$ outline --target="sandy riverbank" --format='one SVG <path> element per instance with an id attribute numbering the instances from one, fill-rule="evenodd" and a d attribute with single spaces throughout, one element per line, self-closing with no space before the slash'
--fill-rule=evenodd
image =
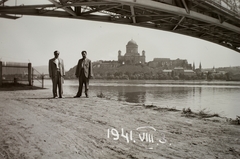
<path id="1" fill-rule="evenodd" d="M 24 90 L 12 91 L 0 90 L 0 158 L 19 159 L 30 159 L 34 158 L 47 159 L 55 159 L 65 158 L 70 159 L 99 158 L 103 159 L 112 158 L 206 158 L 240 158 L 240 126 L 230 124 L 223 118 L 217 117 L 204 119 L 200 119 L 196 117 L 186 117 L 182 115 L 181 111 L 168 111 L 165 109 L 157 109 L 154 107 L 148 107 L 138 104 L 133 104 L 100 98 L 93 96 L 89 99 L 85 98 L 75 99 L 70 94 L 66 94 L 64 99 L 51 99 L 51 89 L 44 89 L 40 90 Z M 121 134 L 121 129 L 123 129 L 124 135 L 129 134 L 124 138 Z M 146 140 L 146 133 L 149 138 Z"/>

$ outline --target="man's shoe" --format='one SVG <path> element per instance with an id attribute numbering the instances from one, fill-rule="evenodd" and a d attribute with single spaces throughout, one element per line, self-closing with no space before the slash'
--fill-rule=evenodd
<path id="1" fill-rule="evenodd" d="M 52 97 L 56 99 L 59 97 L 55 96 L 56 97 Z"/>
<path id="2" fill-rule="evenodd" d="M 80 98 L 80 96 L 75 96 L 72 98 Z"/>
<path id="3" fill-rule="evenodd" d="M 64 96 L 60 96 L 59 98 L 64 98 Z"/>

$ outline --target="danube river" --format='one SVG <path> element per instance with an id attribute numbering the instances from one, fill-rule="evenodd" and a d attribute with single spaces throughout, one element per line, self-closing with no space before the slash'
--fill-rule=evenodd
<path id="1" fill-rule="evenodd" d="M 181 110 L 184 108 L 190 108 L 194 111 L 199 111 L 204 109 L 207 112 L 213 113 L 217 113 L 221 116 L 233 118 L 235 119 L 236 115 L 240 115 L 240 82 L 214 81 L 209 82 L 207 81 L 169 81 L 147 80 L 148 81 L 140 80 L 90 80 L 90 90 L 89 92 L 90 96 L 96 96 L 101 93 L 106 97 L 112 100 L 124 101 L 132 103 L 137 103 L 151 105 L 151 104 L 156 106 L 163 107 L 175 108 Z M 78 87 L 78 80 L 65 80 L 64 85 L 64 93 L 66 97 L 68 96 L 72 97 L 76 94 Z M 44 83 L 46 88 L 51 88 L 51 84 L 52 84 L 50 80 L 45 80 Z"/>

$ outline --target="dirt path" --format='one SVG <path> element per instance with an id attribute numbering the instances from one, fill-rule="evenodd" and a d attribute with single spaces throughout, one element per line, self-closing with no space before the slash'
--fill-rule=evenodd
<path id="1" fill-rule="evenodd" d="M 240 127 L 236 125 L 231 125 L 221 118 L 215 118 L 211 120 L 183 117 L 180 111 L 169 111 L 162 109 L 147 108 L 141 105 L 125 103 L 96 97 L 75 99 L 68 95 L 63 99 L 51 99 L 51 90 L 47 89 L 43 90 L 0 91 L 0 158 L 19 159 L 30 159 L 34 158 L 45 159 L 62 159 L 83 159 L 87 158 L 91 159 L 98 158 L 104 159 L 109 158 L 206 158 L 240 158 Z"/>

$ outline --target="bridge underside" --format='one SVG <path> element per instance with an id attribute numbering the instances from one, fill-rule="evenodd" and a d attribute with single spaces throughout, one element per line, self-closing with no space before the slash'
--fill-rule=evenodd
<path id="1" fill-rule="evenodd" d="M 231 9 L 228 9 L 220 5 L 216 2 L 212 0 L 132 0 L 58 0 L 60 1 L 50 0 L 45 4 L 28 5 L 24 4 L 19 6 L 7 6 L 7 0 L 0 0 L 0 17 L 5 18 L 16 19 L 24 15 L 55 17 L 69 18 L 89 20 L 125 24 L 163 30 L 186 35 L 202 39 L 222 45 L 238 52 L 240 52 L 240 13 L 238 9 L 240 8 L 239 3 L 234 9 L 232 4 Z"/>

